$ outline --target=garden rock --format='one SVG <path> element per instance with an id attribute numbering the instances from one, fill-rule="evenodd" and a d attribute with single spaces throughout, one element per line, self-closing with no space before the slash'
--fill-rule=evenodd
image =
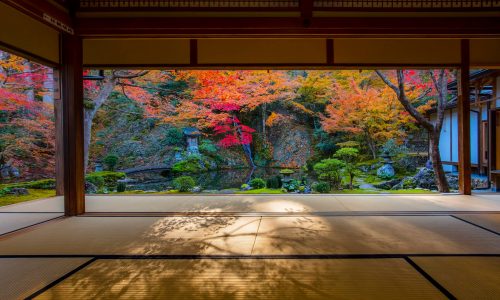
<path id="1" fill-rule="evenodd" d="M 191 191 L 194 193 L 200 193 L 202 191 L 202 187 L 198 186 L 195 186 Z"/>
<path id="2" fill-rule="evenodd" d="M 395 176 L 395 171 L 392 165 L 393 164 L 386 163 L 388 164 L 385 164 L 377 170 L 377 176 L 381 178 L 391 178 Z"/>
<path id="3" fill-rule="evenodd" d="M 401 183 L 402 180 L 400 179 L 395 179 L 391 180 L 374 185 L 375 188 L 380 189 L 388 190 L 392 189 L 392 188 L 400 183 Z M 361 186 L 361 188 L 366 188 L 362 186 Z"/>
<path id="4" fill-rule="evenodd" d="M 28 195 L 29 193 L 27 189 L 25 188 L 10 188 L 8 194 L 19 196 L 22 195 Z"/>
<path id="5" fill-rule="evenodd" d="M 87 181 L 85 183 L 85 192 L 91 194 L 93 194 L 97 192 L 97 187 L 93 184 Z"/>

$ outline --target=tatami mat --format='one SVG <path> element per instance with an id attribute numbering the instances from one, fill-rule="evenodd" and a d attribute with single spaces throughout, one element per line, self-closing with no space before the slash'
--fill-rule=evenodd
<path id="1" fill-rule="evenodd" d="M 259 229 L 254 249 L 253 254 L 374 254 L 446 253 L 450 254 L 457 253 L 500 253 L 500 238 L 494 234 L 448 216 L 363 216 L 351 217 L 347 216 L 325 217 L 308 216 L 306 217 L 263 217 Z"/>
<path id="2" fill-rule="evenodd" d="M 493 231 L 500 233 L 500 214 L 482 214 L 478 215 L 466 214 L 462 214 L 457 216 L 458 217 L 466 221 L 471 222 L 478 225 Z"/>
<path id="3" fill-rule="evenodd" d="M 286 259 L 268 260 L 245 259 L 159 260 L 139 260 L 98 260 L 41 295 L 38 299 L 222 299 L 380 299 L 445 299 L 444 295 L 402 259 L 373 259 L 351 260 L 344 259 L 322 260 L 290 260 Z"/>
<path id="4" fill-rule="evenodd" d="M 293 217 L 191 217 L 77 217 L 53 221 L 23 233 L 8 238 L 0 239 L 0 255 L 25 254 L 78 254 L 82 255 L 115 254 L 242 254 L 246 255 L 253 254 L 410 254 L 419 253 L 474 254 L 491 253 L 498 254 L 500 250 L 500 238 L 495 234 L 448 216 L 395 216 L 319 217 L 313 216 Z"/>
<path id="5" fill-rule="evenodd" d="M 52 219 L 59 217 L 63 215 L 62 213 L 0 213 L 0 235 L 29 226 Z"/>
<path id="6" fill-rule="evenodd" d="M 260 217 L 192 217 L 76 217 L 53 221 L 49 223 L 24 233 L 0 240 L 0 255 L 25 254 L 77 254 L 86 255 L 109 254 L 250 254 L 259 222 Z"/>
<path id="7" fill-rule="evenodd" d="M 89 258 L 0 258 L 0 299 L 4 300 L 17 299 L 23 299 L 54 281 L 91 259 Z"/>
<path id="8" fill-rule="evenodd" d="M 415 257 L 411 259 L 418 264 L 422 269 L 431 276 L 456 297 L 459 299 L 500 299 L 500 257 Z"/>

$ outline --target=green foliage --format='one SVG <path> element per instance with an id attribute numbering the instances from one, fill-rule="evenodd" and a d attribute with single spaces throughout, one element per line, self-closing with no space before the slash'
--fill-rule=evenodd
<path id="1" fill-rule="evenodd" d="M 329 193 L 331 189 L 329 183 L 325 182 L 319 182 L 313 185 L 313 190 L 320 193 Z"/>
<path id="2" fill-rule="evenodd" d="M 336 144 L 338 147 L 343 148 L 358 148 L 360 146 L 359 142 L 355 141 L 344 141 L 346 142 L 341 142 Z"/>
<path id="3" fill-rule="evenodd" d="M 337 190 L 341 188 L 342 179 L 341 172 L 342 168 L 346 165 L 343 162 L 337 159 L 325 159 L 314 165 L 313 169 L 317 174 L 319 179 L 329 182 L 331 188 Z"/>
<path id="4" fill-rule="evenodd" d="M 276 189 L 263 188 L 261 189 L 254 189 L 243 191 L 238 191 L 235 193 L 240 194 L 281 194 L 286 193 L 286 189 L 284 192 L 284 190 Z"/>
<path id="5" fill-rule="evenodd" d="M 85 179 L 89 182 L 95 185 L 98 189 L 107 188 L 114 189 L 117 185 L 117 181 L 120 179 L 124 179 L 126 176 L 126 174 L 122 172 L 103 171 L 101 172 L 96 172 L 88 174 Z"/>
<path id="6" fill-rule="evenodd" d="M 268 188 L 275 189 L 280 189 L 282 186 L 282 181 L 280 176 L 274 176 L 272 177 L 267 179 L 266 185 Z"/>
<path id="7" fill-rule="evenodd" d="M 250 187 L 250 185 L 248 184 L 242 184 L 240 188 L 242 190 L 248 190 Z"/>
<path id="8" fill-rule="evenodd" d="M 183 133 L 181 129 L 174 127 L 168 128 L 165 134 L 164 144 L 170 146 L 178 146 L 183 145 L 184 141 L 184 137 Z"/>
<path id="9" fill-rule="evenodd" d="M 55 185 L 56 183 L 55 179 L 43 179 L 41 180 L 32 181 L 28 182 L 24 182 L 7 184 L 2 184 L 1 183 L 0 188 L 18 188 L 37 189 L 47 189 L 47 190 L 51 189 L 55 189 Z"/>
<path id="10" fill-rule="evenodd" d="M 200 144 L 199 147 L 199 151 L 205 154 L 210 155 L 216 154 L 218 152 L 218 148 L 217 147 L 212 141 L 207 139 L 203 139 Z"/>
<path id="11" fill-rule="evenodd" d="M 402 153 L 406 151 L 406 147 L 403 146 L 398 144 L 395 140 L 396 139 L 390 139 L 382 146 L 381 150 L 382 154 L 386 154 L 391 156 L 395 156 Z"/>
<path id="12" fill-rule="evenodd" d="M 173 172 L 178 173 L 199 173 L 203 172 L 207 170 L 202 163 L 199 156 L 190 156 L 185 160 L 175 163 L 172 168 Z"/>
<path id="13" fill-rule="evenodd" d="M 293 179 L 282 183 L 282 187 L 287 191 L 290 192 L 297 191 L 299 188 L 301 184 L 301 182 L 295 179 Z"/>
<path id="14" fill-rule="evenodd" d="M 330 156 L 338 148 L 333 137 L 322 129 L 321 128 L 319 129 L 315 129 L 314 132 L 314 136 L 317 141 L 318 139 L 318 143 L 314 146 L 319 152 L 325 156 Z"/>
<path id="15" fill-rule="evenodd" d="M 196 183 L 194 179 L 190 176 L 182 176 L 174 179 L 173 184 L 175 188 L 181 192 L 186 192 L 190 190 L 195 187 Z"/>
<path id="16" fill-rule="evenodd" d="M 51 189 L 28 189 L 28 194 L 26 195 L 13 195 L 7 194 L 1 195 L 0 193 L 0 206 L 3 206 L 22 202 L 52 197 L 56 195 L 55 190 Z"/>
<path id="17" fill-rule="evenodd" d="M 266 182 L 261 178 L 255 178 L 250 181 L 250 186 L 254 189 L 258 189 L 265 188 L 266 186 Z"/>
<path id="18" fill-rule="evenodd" d="M 353 187 L 353 181 L 355 176 L 360 173 L 357 164 L 359 153 L 358 149 L 354 148 L 350 148 L 346 147 L 347 148 L 342 148 L 337 151 L 334 156 L 342 160 L 344 164 L 343 170 L 346 175 L 349 176 L 349 186 L 351 190 Z"/>
<path id="19" fill-rule="evenodd" d="M 290 175 L 295 173 L 295 171 L 290 169 L 282 169 L 281 171 L 280 169 L 280 174 L 286 175 Z"/>
<path id="20" fill-rule="evenodd" d="M 125 192 L 126 190 L 126 183 L 124 182 L 118 182 L 117 188 L 117 192 Z"/>
<path id="21" fill-rule="evenodd" d="M 108 170 L 113 171 L 114 171 L 119 159 L 118 156 L 111 154 L 105 157 L 103 161 L 106 166 Z"/>

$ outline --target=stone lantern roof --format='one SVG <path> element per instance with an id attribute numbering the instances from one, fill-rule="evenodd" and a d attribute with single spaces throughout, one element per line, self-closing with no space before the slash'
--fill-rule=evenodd
<path id="1" fill-rule="evenodd" d="M 201 135 L 201 133 L 197 128 L 193 127 L 187 127 L 183 129 L 183 134 L 188 137 L 197 137 Z"/>

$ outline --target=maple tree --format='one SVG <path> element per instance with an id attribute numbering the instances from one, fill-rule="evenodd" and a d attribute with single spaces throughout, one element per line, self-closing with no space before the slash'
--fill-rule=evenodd
<path id="1" fill-rule="evenodd" d="M 439 192 L 449 192 L 449 187 L 442 164 L 439 147 L 440 137 L 444 119 L 444 115 L 448 100 L 448 91 L 447 87 L 449 74 L 446 70 L 442 69 L 437 71 L 437 77 L 435 71 L 431 70 L 425 73 L 413 71 L 395 70 L 396 76 L 397 84 L 393 83 L 391 79 L 388 75 L 380 71 L 375 71 L 386 85 L 392 89 L 400 103 L 404 106 L 405 110 L 423 127 L 429 132 L 430 150 L 430 156 L 432 163 Z M 423 99 L 430 95 L 437 99 L 436 109 L 437 119 L 433 122 L 422 113 L 422 107 L 429 108 L 432 102 L 428 102 L 422 106 L 418 106 L 419 102 Z M 424 81 L 423 75 L 428 75 L 431 80 Z"/>
<path id="2" fill-rule="evenodd" d="M 26 59 L 0 50 L 0 163 L 20 169 L 21 177 L 28 178 L 49 178 L 55 176 L 55 120 L 53 102 L 53 70 L 49 68 Z"/>
<path id="3" fill-rule="evenodd" d="M 389 87 L 375 87 L 372 85 L 362 84 L 366 78 L 355 73 L 351 72 L 349 77 L 345 78 L 345 82 L 335 82 L 332 87 L 333 95 L 325 109 L 325 113 L 321 117 L 321 122 L 324 130 L 328 132 L 333 133 L 340 131 L 350 133 L 362 137 L 366 142 L 374 159 L 377 157 L 378 147 L 390 139 L 397 139 L 401 141 L 405 137 L 411 118 L 404 110 L 402 106 L 390 92 Z"/>

